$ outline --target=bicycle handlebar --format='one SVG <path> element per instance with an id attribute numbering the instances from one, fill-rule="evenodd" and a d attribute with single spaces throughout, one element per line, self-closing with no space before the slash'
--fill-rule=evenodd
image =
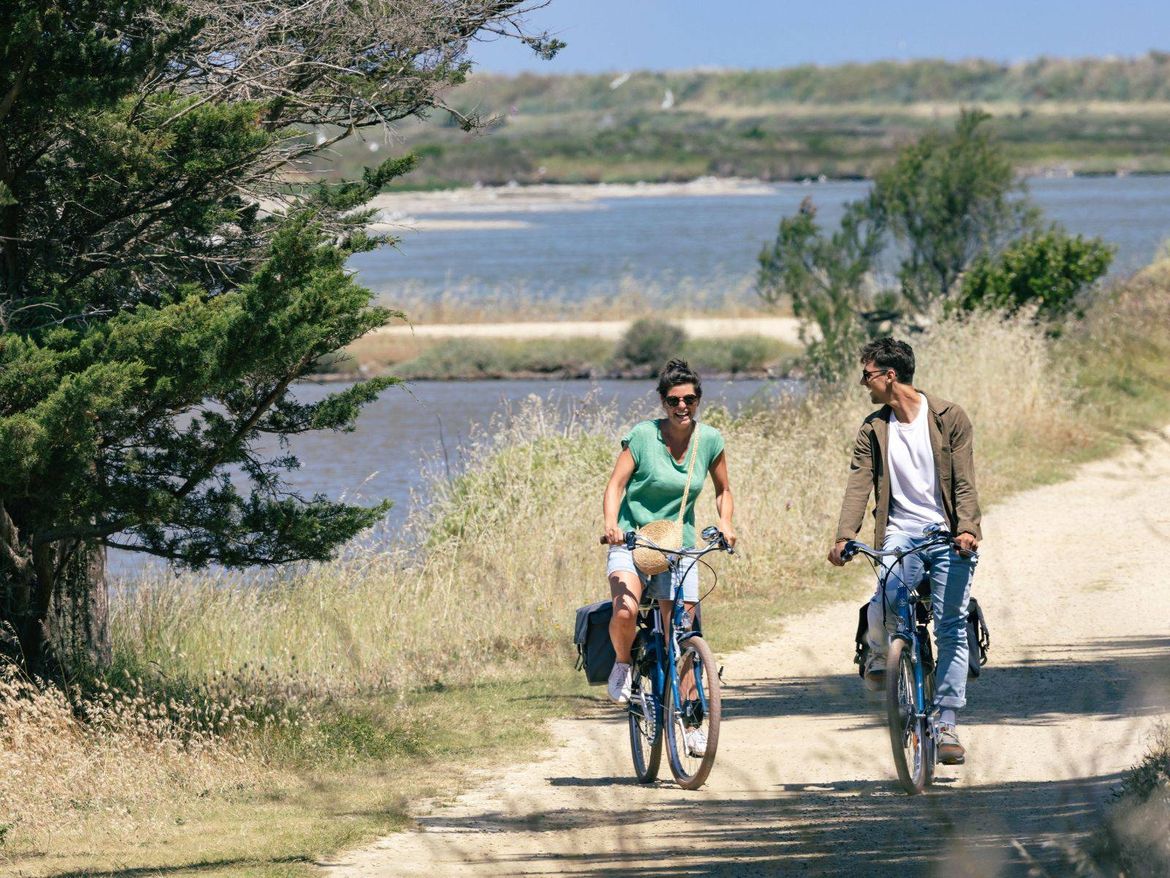
<path id="1" fill-rule="evenodd" d="M 712 527 L 707 527 L 700 535 L 707 540 L 707 545 L 703 550 L 687 549 L 665 549 L 639 537 L 636 531 L 629 531 L 624 534 L 624 544 L 629 551 L 639 547 L 649 548 L 666 554 L 692 557 L 696 557 L 716 549 L 725 551 L 729 554 L 735 554 L 734 548 L 730 546 L 722 532 Z M 599 544 L 608 544 L 608 539 L 605 534 L 599 537 Z"/>
<path id="2" fill-rule="evenodd" d="M 902 557 L 942 543 L 947 543 L 957 548 L 954 538 L 949 531 L 936 526 L 928 529 L 923 533 L 930 538 L 920 545 L 907 550 L 878 550 L 862 542 L 855 540 L 848 540 L 843 547 L 841 553 L 842 560 L 847 562 L 860 553 L 869 557 L 876 561 L 880 561 L 884 557 Z M 979 557 L 977 552 L 964 553 L 968 557 Z"/>

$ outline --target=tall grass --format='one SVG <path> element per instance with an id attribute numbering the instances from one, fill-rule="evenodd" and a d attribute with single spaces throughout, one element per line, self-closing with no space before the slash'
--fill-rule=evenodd
<path id="1" fill-rule="evenodd" d="M 112 721 L 86 722 L 76 699 L 44 687 L 0 693 L 0 852 L 53 849 L 58 829 L 120 807 L 122 824 L 155 839 L 175 804 L 259 794 L 268 770 L 335 764 L 356 775 L 389 758 L 404 766 L 455 753 L 461 724 L 483 740 L 534 720 L 525 701 L 497 697 L 494 687 L 560 680 L 572 663 L 571 624 L 575 607 L 606 594 L 600 496 L 629 416 L 585 402 L 567 414 L 534 397 L 473 440 L 463 476 L 436 484 L 414 511 L 407 540 L 354 547 L 338 562 L 303 566 L 272 576 L 189 574 L 145 578 L 115 595 L 111 621 L 117 664 L 110 678 L 120 686 Z M 1165 285 L 1151 284 L 1104 303 L 1084 327 L 1055 343 L 1028 321 L 983 315 L 942 323 L 916 341 L 920 387 L 963 404 L 975 424 L 978 477 L 985 502 L 1055 475 L 1105 442 L 1112 429 L 1162 421 L 1170 405 L 1165 368 L 1170 352 Z M 739 417 L 711 408 L 703 416 L 725 433 L 741 552 L 718 562 L 718 588 L 707 601 L 704 622 L 721 651 L 763 636 L 781 615 L 830 593 L 824 554 L 833 535 L 851 442 L 861 418 L 872 408 L 861 388 L 847 386 L 759 404 Z M 345 825 L 313 819 L 326 847 L 351 838 Z M 477 691 L 490 693 L 472 710 L 443 708 L 446 699 Z M 112 803 L 105 783 L 128 777 L 127 798 Z M 715 521 L 710 487 L 700 497 L 699 522 Z"/>
<path id="2" fill-rule="evenodd" d="M 587 405 L 567 416 L 535 396 L 471 447 L 468 472 L 451 482 L 440 482 L 410 523 L 418 545 L 364 550 L 336 563 L 309 566 L 283 580 L 266 583 L 189 576 L 139 583 L 116 602 L 112 623 L 117 654 L 139 673 L 154 667 L 172 679 L 210 680 L 218 673 L 262 667 L 269 684 L 288 691 L 334 695 L 465 682 L 531 672 L 568 659 L 569 628 L 574 607 L 605 593 L 604 554 L 595 544 L 602 527 L 600 495 L 618 449 L 622 418 Z M 821 576 L 823 548 L 833 532 L 851 438 L 870 405 L 859 388 L 770 403 L 737 420 L 715 410 L 706 416 L 725 432 L 743 550 L 734 562 L 722 564 L 718 604 L 760 600 L 779 591 L 802 588 Z M 1071 419 L 1069 373 L 1055 367 L 1042 331 L 1025 322 L 981 314 L 964 322 L 942 324 L 919 344 L 921 383 L 931 392 L 961 400 L 978 426 L 978 456 L 985 495 L 998 496 L 1010 488 L 1014 474 L 1038 446 L 1061 447 L 1076 441 Z M 715 520 L 710 489 L 702 497 L 699 519 Z"/>

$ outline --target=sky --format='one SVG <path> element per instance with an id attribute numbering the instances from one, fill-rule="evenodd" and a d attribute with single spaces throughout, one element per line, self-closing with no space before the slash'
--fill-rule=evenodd
<path id="1" fill-rule="evenodd" d="M 1069 57 L 1134 56 L 1170 45 L 1170 0 L 964 0 L 634 0 L 554 0 L 529 16 L 530 30 L 549 30 L 569 44 L 553 61 L 543 61 L 512 39 L 476 44 L 471 53 L 480 71 L 512 74 L 522 72 L 554 73 L 692 69 L 697 67 L 774 68 L 806 63 L 832 65 L 850 61 L 983 58 L 1010 63 L 1043 55 Z"/>

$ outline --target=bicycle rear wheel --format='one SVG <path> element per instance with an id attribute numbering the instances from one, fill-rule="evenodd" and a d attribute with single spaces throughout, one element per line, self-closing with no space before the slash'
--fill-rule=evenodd
<path id="1" fill-rule="evenodd" d="M 698 789 L 706 780 L 714 763 L 718 744 L 721 715 L 721 687 L 713 653 L 701 637 L 693 636 L 684 641 L 679 662 L 667 687 L 665 719 L 668 754 L 672 774 L 680 787 L 691 790 Z"/>
<path id="2" fill-rule="evenodd" d="M 921 793 L 927 783 L 927 736 L 926 721 L 918 715 L 915 696 L 916 688 L 911 654 L 906 641 L 896 637 L 890 645 L 886 668 L 886 697 L 887 719 L 894 761 L 901 785 L 910 796 Z"/>
<path id="3" fill-rule="evenodd" d="M 628 719 L 632 759 L 638 781 L 646 784 L 657 779 L 662 754 L 663 732 L 661 700 L 654 695 L 652 676 L 643 672 L 657 669 L 651 657 L 646 656 L 639 651 L 633 656 L 631 696 L 628 708 Z"/>
<path id="4" fill-rule="evenodd" d="M 937 761 L 935 729 L 928 726 L 925 729 L 926 735 L 924 748 L 925 770 L 925 777 L 924 786 L 931 786 L 934 780 Z M 924 678 L 924 702 L 927 708 L 928 717 L 933 717 L 926 722 L 933 723 L 936 677 L 935 679 L 936 670 L 932 661 L 928 664 L 923 664 Z"/>

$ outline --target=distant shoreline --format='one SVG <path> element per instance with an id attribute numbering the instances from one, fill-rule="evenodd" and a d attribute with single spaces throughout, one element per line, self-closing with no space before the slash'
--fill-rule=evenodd
<path id="1" fill-rule="evenodd" d="M 618 379 L 646 379 L 646 368 L 626 362 L 620 348 L 633 320 L 551 321 L 407 325 L 385 326 L 348 345 L 344 357 L 322 362 L 312 381 L 348 381 L 384 375 L 398 375 L 410 381 Z M 678 353 L 691 359 L 704 375 L 716 379 L 769 378 L 789 377 L 803 348 L 798 320 L 789 316 L 695 317 L 670 321 L 683 332 L 686 340 Z"/>
<path id="2" fill-rule="evenodd" d="M 766 197 L 774 195 L 777 186 L 813 187 L 826 183 L 868 182 L 870 178 L 856 175 L 821 176 L 780 181 L 733 177 L 702 176 L 685 182 L 587 183 L 519 183 L 512 185 L 455 186 L 439 189 L 405 189 L 383 192 L 365 205 L 380 212 L 378 218 L 370 227 L 374 232 L 523 228 L 524 221 L 490 220 L 438 220 L 421 218 L 440 213 L 489 214 L 604 209 L 597 202 L 607 199 L 679 197 Z M 1023 170 L 1019 178 L 1025 182 L 1047 179 L 1151 177 L 1170 177 L 1170 171 L 1153 170 L 1113 171 L 1075 170 L 1063 167 L 1037 167 Z"/>

